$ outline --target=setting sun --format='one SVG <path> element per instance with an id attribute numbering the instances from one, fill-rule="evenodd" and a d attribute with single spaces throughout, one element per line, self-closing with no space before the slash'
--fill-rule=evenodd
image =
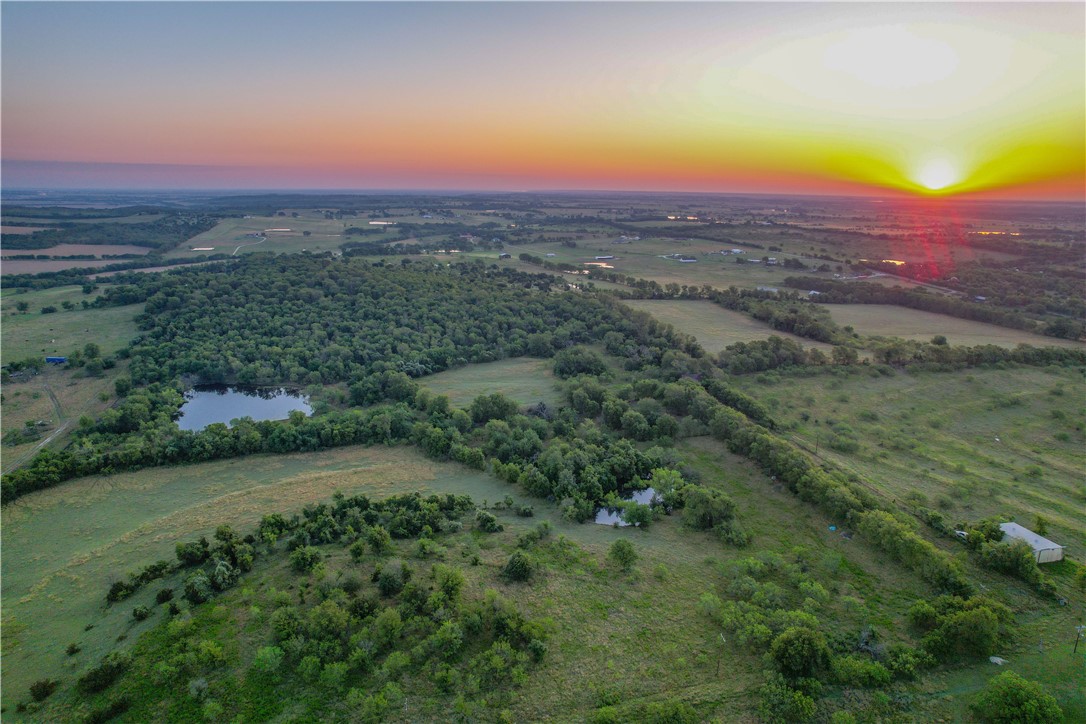
<path id="1" fill-rule="evenodd" d="M 920 185 L 929 190 L 934 191 L 945 189 L 959 180 L 957 171 L 946 159 L 934 159 L 926 162 L 920 167 L 916 175 L 916 180 Z"/>

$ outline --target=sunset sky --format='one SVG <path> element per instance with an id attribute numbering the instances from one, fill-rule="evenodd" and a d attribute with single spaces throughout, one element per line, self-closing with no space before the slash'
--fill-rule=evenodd
<path id="1" fill-rule="evenodd" d="M 933 4 L 844 3 L 13 3 L 2 5 L 2 181 L 4 188 L 544 189 L 881 194 L 893 193 L 997 195 L 1014 198 L 1083 199 L 1086 156 L 1086 14 L 1083 3 Z"/>

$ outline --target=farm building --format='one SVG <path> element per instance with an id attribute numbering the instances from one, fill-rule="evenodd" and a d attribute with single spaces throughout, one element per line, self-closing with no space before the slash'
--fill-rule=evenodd
<path id="1" fill-rule="evenodd" d="M 615 258 L 613 255 L 601 255 L 595 257 L 596 262 L 597 261 L 612 260 Z"/>
<path id="2" fill-rule="evenodd" d="M 63 364 L 67 362 L 67 357 L 55 356 L 47 356 L 45 359 L 46 362 L 50 364 Z"/>
<path id="3" fill-rule="evenodd" d="M 504 253 L 499 254 L 498 258 L 501 259 L 511 259 L 511 254 L 502 252 Z"/>
<path id="4" fill-rule="evenodd" d="M 1004 534 L 1004 542 L 1015 540 L 1023 540 L 1031 546 L 1034 552 L 1037 563 L 1043 563 L 1056 562 L 1062 560 L 1064 547 L 1057 544 L 1016 523 L 1009 522 L 1000 524 L 1000 528 Z"/>

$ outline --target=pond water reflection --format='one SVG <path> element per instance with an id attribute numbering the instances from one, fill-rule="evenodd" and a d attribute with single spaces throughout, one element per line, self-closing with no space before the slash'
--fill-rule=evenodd
<path id="1" fill-rule="evenodd" d="M 185 395 L 185 402 L 180 409 L 181 415 L 176 424 L 183 430 L 200 430 L 213 423 L 220 422 L 230 425 L 230 420 L 249 417 L 256 421 L 286 419 L 291 411 L 299 410 L 309 415 L 312 411 L 308 398 L 295 390 L 279 388 L 215 385 L 198 385 Z"/>
<path id="2" fill-rule="evenodd" d="M 601 525 L 624 527 L 631 525 L 622 518 L 622 510 L 613 508 L 600 508 L 597 512 L 594 522 Z M 656 496 L 654 488 L 649 487 L 642 490 L 632 492 L 621 499 L 625 501 L 631 501 L 645 505 L 649 505 Z"/>

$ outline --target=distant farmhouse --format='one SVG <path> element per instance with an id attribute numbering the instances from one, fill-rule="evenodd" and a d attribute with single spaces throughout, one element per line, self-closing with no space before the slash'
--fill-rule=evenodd
<path id="1" fill-rule="evenodd" d="M 1061 561 L 1063 558 L 1064 546 L 1059 545 L 1024 527 L 1014 522 L 1009 522 L 999 525 L 1004 534 L 1003 542 L 1022 540 L 1029 544 L 1033 550 L 1037 564 Z"/>

